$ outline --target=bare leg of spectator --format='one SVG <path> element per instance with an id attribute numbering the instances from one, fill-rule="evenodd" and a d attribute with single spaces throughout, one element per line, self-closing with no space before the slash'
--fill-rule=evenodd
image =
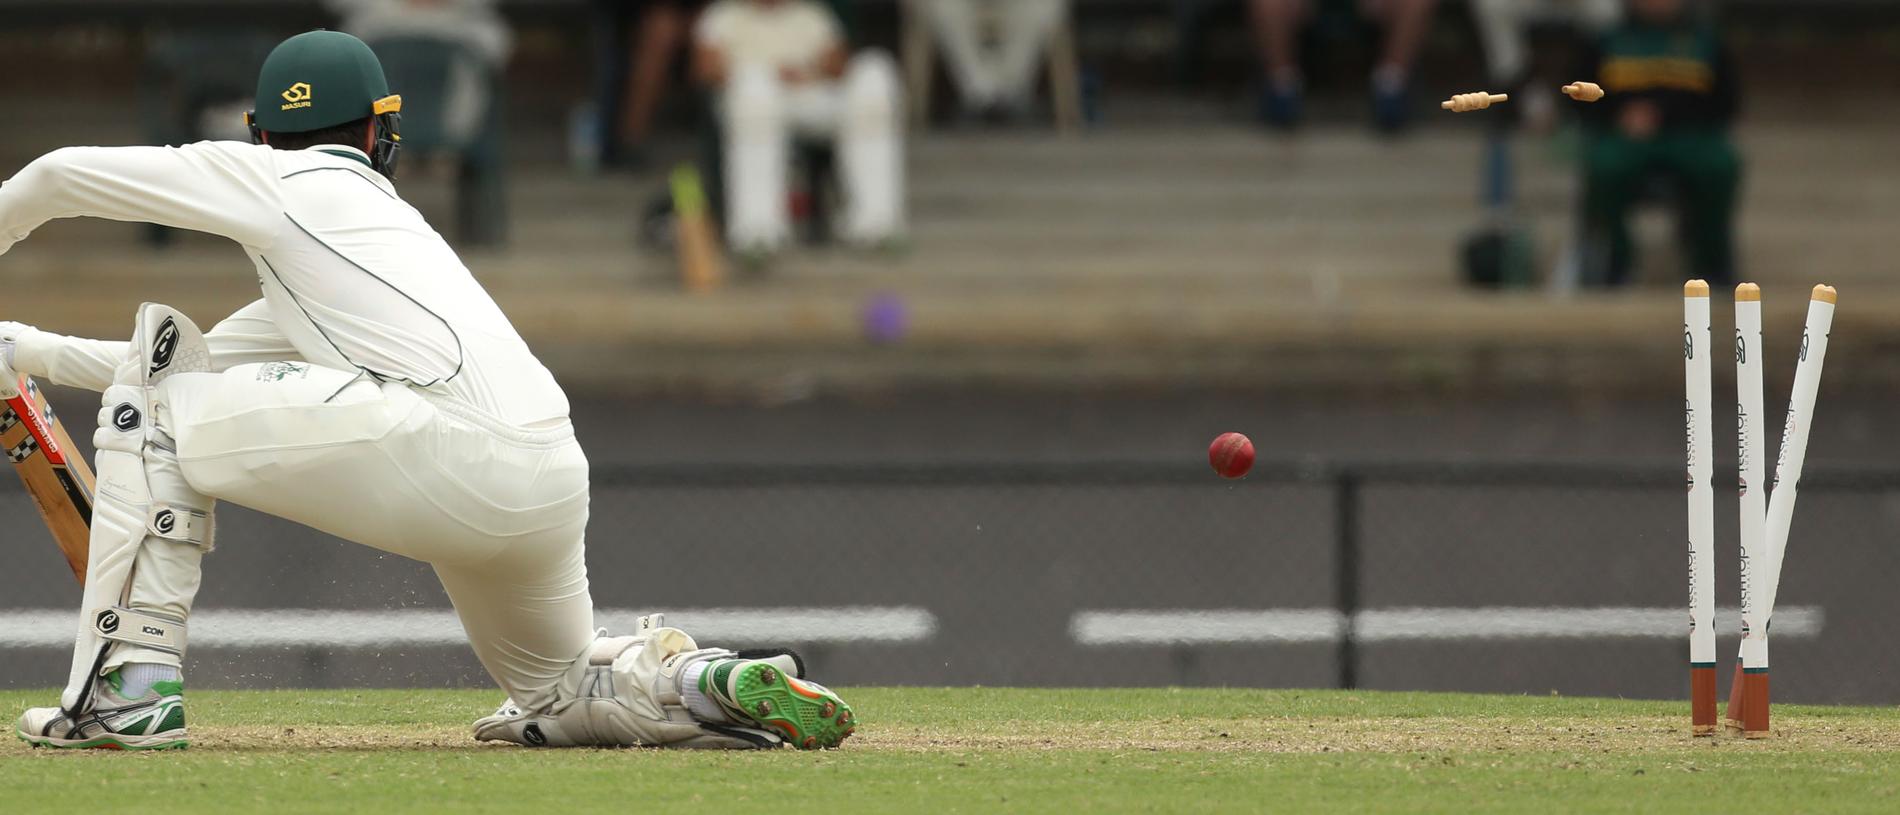
<path id="1" fill-rule="evenodd" d="M 650 134 L 655 113 L 670 83 L 670 70 L 672 62 L 686 32 L 687 14 L 672 3 L 657 2 L 650 5 L 641 19 L 635 47 L 630 54 L 629 77 L 619 125 L 620 134 L 627 144 L 636 148 L 645 143 Z"/>
<path id="2" fill-rule="evenodd" d="M 1289 127 L 1297 123 L 1301 114 L 1302 80 L 1299 67 L 1298 37 L 1307 9 L 1305 0 L 1251 0 L 1250 7 L 1252 24 L 1257 46 L 1264 69 L 1264 85 L 1260 102 L 1262 115 L 1271 125 Z"/>
<path id="3" fill-rule="evenodd" d="M 1058 24 L 1068 12 L 1068 0 L 1010 0 L 1000 4 L 1003 16 L 996 60 L 999 98 L 1002 103 L 1019 110 L 1027 108 L 1034 94 L 1034 85 L 1041 59 Z"/>
<path id="4" fill-rule="evenodd" d="M 735 64 L 720 102 L 724 131 L 725 176 L 728 241 L 738 253 L 766 253 L 776 250 L 789 238 L 790 228 L 786 205 L 788 147 L 789 137 L 785 105 L 785 89 L 769 67 L 753 63 Z"/>
<path id="5" fill-rule="evenodd" d="M 1410 116 L 1407 96 L 1411 69 L 1430 26 L 1437 0 L 1375 0 L 1367 5 L 1373 15 L 1381 19 L 1385 28 L 1385 42 L 1381 58 L 1372 78 L 1375 123 L 1383 132 L 1395 132 L 1403 128 Z"/>
<path id="6" fill-rule="evenodd" d="M 1304 0 L 1251 0 L 1253 30 L 1262 63 L 1270 75 L 1299 75 L 1299 57 L 1297 44 L 1299 28 L 1303 24 L 1306 8 Z"/>
<path id="7" fill-rule="evenodd" d="M 993 69 L 993 62 L 982 44 L 981 17 L 976 4 L 982 0 L 923 0 L 922 10 L 942 50 L 946 64 L 962 98 L 964 109 L 971 111 L 983 111 L 998 103 L 1000 95 L 998 75 Z"/>
<path id="8" fill-rule="evenodd" d="M 1380 68 L 1396 70 L 1408 74 L 1428 32 L 1438 0 L 1382 0 L 1386 36 Z"/>
<path id="9" fill-rule="evenodd" d="M 852 58 L 842 82 L 842 109 L 837 138 L 845 197 L 842 231 L 847 239 L 859 243 L 876 243 L 897 239 L 904 229 L 906 189 L 902 147 L 902 102 L 898 72 L 894 61 L 883 52 L 869 51 Z"/>

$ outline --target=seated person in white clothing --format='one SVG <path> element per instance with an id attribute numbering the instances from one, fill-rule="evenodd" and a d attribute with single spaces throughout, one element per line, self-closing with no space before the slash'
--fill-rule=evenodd
<path id="1" fill-rule="evenodd" d="M 766 255 L 778 250 L 791 236 L 786 201 L 789 141 L 794 137 L 834 139 L 839 155 L 845 200 L 841 231 L 848 241 L 873 245 L 901 238 L 905 218 L 900 86 L 893 61 L 880 51 L 849 55 L 840 23 L 827 7 L 815 0 L 716 0 L 704 11 L 696 30 L 693 72 L 696 80 L 716 93 L 725 151 L 726 232 L 729 244 L 741 254 Z"/>

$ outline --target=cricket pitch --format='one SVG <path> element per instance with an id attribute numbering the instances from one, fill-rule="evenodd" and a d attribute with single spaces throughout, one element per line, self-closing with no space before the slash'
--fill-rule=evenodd
<path id="1" fill-rule="evenodd" d="M 0 799 L 9 813 L 68 812 L 81 800 L 87 811 L 188 812 L 464 812 L 703 806 L 838 812 L 1624 812 L 1751 808 L 1763 811 L 1888 812 L 1900 807 L 1900 709 L 1777 705 L 1774 740 L 1691 739 L 1686 702 L 1296 690 L 1081 690 L 882 688 L 846 691 L 864 724 L 844 749 L 824 752 L 720 753 L 648 750 L 537 750 L 473 742 L 467 725 L 500 701 L 495 692 L 456 690 L 207 691 L 188 693 L 193 744 L 188 751 L 151 754 L 37 751 L 10 739 L 0 749 Z M 8 714 L 54 697 L 48 692 L 0 691 L 0 709 Z"/>

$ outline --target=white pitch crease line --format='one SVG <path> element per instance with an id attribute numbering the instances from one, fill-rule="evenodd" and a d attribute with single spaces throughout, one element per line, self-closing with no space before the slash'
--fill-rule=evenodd
<path id="1" fill-rule="evenodd" d="M 190 644 L 200 647 L 320 647 L 337 648 L 465 645 L 464 631 L 452 611 L 427 609 L 361 611 L 304 609 L 204 609 L 193 614 L 189 624 Z M 840 607 L 728 608 L 666 610 L 666 625 L 684 629 L 703 642 L 744 644 L 898 643 L 928 641 L 938 631 L 937 617 L 924 608 L 905 606 L 844 606 Z M 80 615 L 70 610 L 26 609 L 0 611 L 0 648 L 72 647 Z M 616 635 L 632 632 L 635 619 L 649 612 L 627 609 L 599 609 L 595 624 Z"/>
<path id="2" fill-rule="evenodd" d="M 1688 635 L 1688 610 L 1680 607 L 1522 607 L 1416 608 L 1367 609 L 1354 616 L 1354 630 L 1359 642 L 1469 640 L 1679 638 Z M 1310 643 L 1338 642 L 1342 634 L 1342 616 L 1333 609 L 1084 610 L 1073 615 L 1069 628 L 1073 641 L 1087 646 Z M 1794 606 L 1774 612 L 1773 638 L 1814 638 L 1824 629 L 1825 613 L 1821 606 Z M 1739 634 L 1740 614 L 1737 608 L 1717 609 L 1717 629 L 1725 637 Z"/>

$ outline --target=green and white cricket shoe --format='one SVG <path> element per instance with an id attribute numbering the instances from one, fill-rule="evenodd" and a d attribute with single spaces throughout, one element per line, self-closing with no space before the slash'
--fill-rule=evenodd
<path id="1" fill-rule="evenodd" d="M 716 701 L 737 721 L 781 733 L 789 744 L 807 750 L 837 747 L 855 731 L 856 723 L 853 711 L 837 694 L 817 683 L 787 674 L 776 661 L 733 659 L 713 663 L 700 677 L 700 691 Z"/>
<path id="2" fill-rule="evenodd" d="M 74 719 L 57 707 L 28 709 L 20 718 L 16 727 L 17 737 L 33 746 L 72 749 L 156 750 L 186 748 L 188 744 L 181 681 L 159 681 L 139 699 L 126 699 L 119 694 L 122 684 L 117 671 L 94 685 L 94 700 L 91 709 Z"/>

